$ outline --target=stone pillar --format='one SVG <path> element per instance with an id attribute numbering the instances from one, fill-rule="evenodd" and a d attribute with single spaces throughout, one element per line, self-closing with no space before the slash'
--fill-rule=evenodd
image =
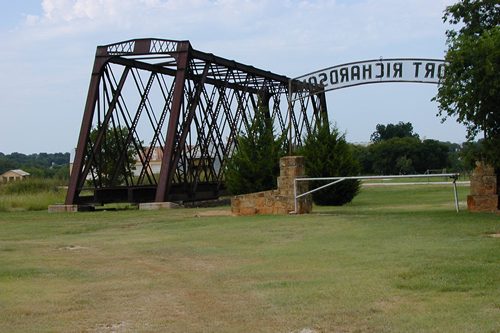
<path id="1" fill-rule="evenodd" d="M 497 176 L 493 167 L 482 162 L 477 162 L 474 170 L 470 178 L 470 195 L 468 195 L 467 200 L 468 210 L 475 212 L 494 212 L 498 211 L 499 200 L 498 197 Z"/>
<path id="2" fill-rule="evenodd" d="M 280 175 L 277 180 L 278 186 L 278 191 L 280 195 L 286 197 L 286 205 L 289 211 L 294 211 L 295 207 L 294 192 L 294 179 L 306 176 L 305 175 L 305 160 L 303 156 L 288 156 L 280 158 Z M 312 199 L 310 195 L 298 199 L 297 204 L 297 214 L 311 213 L 312 209 Z M 308 191 L 308 182 L 297 182 L 297 195 Z"/>
<path id="3" fill-rule="evenodd" d="M 231 199 L 231 203 L 232 213 L 236 215 L 273 214 L 278 215 L 291 213 L 295 211 L 294 188 L 294 178 L 303 177 L 305 172 L 304 157 L 300 156 L 288 156 L 280 159 L 280 175 L 278 178 L 278 190 L 273 190 L 236 196 Z M 308 195 L 297 200 L 297 214 L 311 213 L 312 209 L 312 197 Z M 308 191 L 308 184 L 305 182 L 298 182 L 297 194 L 304 193 Z"/>

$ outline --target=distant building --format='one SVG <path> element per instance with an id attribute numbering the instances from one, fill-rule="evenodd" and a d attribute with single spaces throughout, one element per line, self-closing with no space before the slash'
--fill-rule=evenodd
<path id="1" fill-rule="evenodd" d="M 11 170 L 6 172 L 1 175 L 0 176 L 0 180 L 5 183 L 7 182 L 23 180 L 26 178 L 30 176 L 30 174 L 24 171 L 19 169 L 14 169 L 16 170 Z"/>
<path id="2" fill-rule="evenodd" d="M 163 155 L 163 150 L 159 147 L 145 147 L 145 153 L 140 156 L 136 156 L 136 160 L 134 174 L 135 176 L 139 176 L 141 171 L 142 167 L 141 159 L 146 159 L 147 154 L 151 154 L 151 158 L 149 162 L 149 167 L 152 169 L 147 173 L 157 174 L 161 173 L 160 172 Z"/>
<path id="3" fill-rule="evenodd" d="M 186 150 L 191 156 L 191 160 L 189 161 L 188 172 L 192 174 L 198 173 L 198 168 L 212 167 L 215 173 L 220 173 L 221 165 L 220 157 L 217 156 L 213 157 L 201 157 L 199 146 L 186 146 Z M 142 169 L 142 164 L 141 159 L 145 160 L 147 155 L 151 154 L 149 164 L 150 170 L 148 170 L 148 174 L 160 175 L 161 167 L 163 156 L 163 150 L 159 147 L 145 147 L 144 152 L 140 154 L 140 157 L 136 155 L 135 159 L 136 159 L 134 172 L 134 176 L 139 176 Z M 209 150 L 213 152 L 213 149 Z"/>

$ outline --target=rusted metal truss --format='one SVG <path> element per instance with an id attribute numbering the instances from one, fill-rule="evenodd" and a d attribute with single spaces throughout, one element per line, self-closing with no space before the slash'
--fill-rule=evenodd
<path id="1" fill-rule="evenodd" d="M 319 116 L 326 117 L 326 105 L 324 93 L 310 95 L 310 86 L 286 77 L 193 49 L 188 41 L 149 39 L 138 39 L 97 47 L 96 55 L 65 204 L 100 204 L 112 202 L 135 202 L 193 201 L 217 198 L 224 193 L 224 171 L 226 162 L 237 146 L 237 137 L 249 128 L 259 103 L 266 103 L 277 134 L 287 133 L 290 125 L 293 145 L 300 145 L 303 138 L 312 128 Z M 130 161 L 131 157 L 136 160 L 135 164 Z M 289 85 L 293 92 L 289 95 Z"/>

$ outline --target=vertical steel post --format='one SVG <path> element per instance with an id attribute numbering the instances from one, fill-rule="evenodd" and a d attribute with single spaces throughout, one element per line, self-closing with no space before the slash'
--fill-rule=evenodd
<path id="1" fill-rule="evenodd" d="M 173 94 L 172 105 L 167 131 L 166 141 L 163 151 L 163 156 L 161 164 L 160 175 L 155 197 L 155 202 L 163 202 L 167 199 L 167 195 L 171 187 L 172 178 L 175 172 L 176 166 L 172 163 L 174 155 L 175 143 L 177 136 L 177 129 L 179 122 L 184 94 L 184 90 L 186 77 L 186 73 L 189 61 L 189 42 L 179 42 L 178 46 L 177 65 L 177 70 L 176 74 Z"/>
<path id="2" fill-rule="evenodd" d="M 86 144 L 87 144 L 91 129 L 95 105 L 99 95 L 99 87 L 103 69 L 109 58 L 106 47 L 98 47 L 96 51 L 96 56 L 93 67 L 85 108 L 81 127 L 74 160 L 71 172 L 70 180 L 66 197 L 65 202 L 66 205 L 76 204 L 76 198 L 79 190 L 78 186 L 80 182 L 81 171 L 85 157 Z"/>
<path id="3" fill-rule="evenodd" d="M 455 207 L 457 214 L 459 211 L 459 205 L 457 189 L 457 185 L 456 183 L 457 179 L 456 176 L 453 180 L 454 193 Z"/>
<path id="4" fill-rule="evenodd" d="M 292 80 L 289 80 L 288 85 L 288 115 L 289 121 L 288 125 L 289 137 L 289 156 L 292 156 L 292 117 L 291 119 L 292 113 Z"/>

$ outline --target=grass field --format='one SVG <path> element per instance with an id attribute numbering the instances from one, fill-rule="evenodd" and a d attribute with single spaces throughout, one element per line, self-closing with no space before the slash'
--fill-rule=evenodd
<path id="1" fill-rule="evenodd" d="M 182 209 L 166 211 L 106 211 L 90 213 L 54 214 L 43 212 L 0 212 L 0 332 L 425 332 L 500 332 L 500 239 L 489 235 L 500 233 L 500 216 L 495 214 L 454 213 L 452 186 L 422 186 L 366 187 L 352 204 L 342 207 L 316 207 L 313 214 L 301 216 L 270 216 L 238 217 L 224 216 L 230 207 L 207 209 Z M 462 209 L 468 188 L 460 187 Z"/>
<path id="2" fill-rule="evenodd" d="M 39 179 L 35 178 L 26 180 L 7 183 L 0 183 L 0 212 L 19 211 L 31 211 L 46 210 L 49 205 L 64 202 L 65 194 L 66 191 L 60 185 L 65 182 L 52 179 Z"/>

